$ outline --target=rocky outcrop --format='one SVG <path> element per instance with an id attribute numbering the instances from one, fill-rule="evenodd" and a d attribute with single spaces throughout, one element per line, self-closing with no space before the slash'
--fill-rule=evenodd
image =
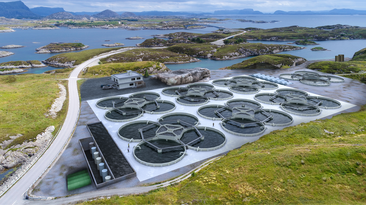
<path id="1" fill-rule="evenodd" d="M 66 88 L 62 84 L 58 84 L 58 85 L 60 89 L 60 97 L 54 100 L 56 101 L 52 104 L 51 108 L 48 113 L 45 114 L 46 117 L 50 116 L 53 120 L 54 119 L 57 117 L 57 113 L 62 109 L 64 101 L 66 100 Z"/>
<path id="2" fill-rule="evenodd" d="M 304 47 L 300 47 L 287 45 L 277 45 L 273 44 L 261 45 L 263 46 L 252 49 L 254 48 L 246 48 L 244 43 L 244 47 L 240 47 L 234 52 L 228 53 L 224 55 L 220 55 L 214 54 L 211 58 L 211 59 L 216 60 L 228 60 L 240 58 L 243 58 L 251 56 L 256 56 L 272 54 L 276 54 L 281 52 L 288 51 L 299 50 L 304 49 Z"/>
<path id="3" fill-rule="evenodd" d="M 49 66 L 54 67 L 58 67 L 63 68 L 67 67 L 69 68 L 74 67 L 74 63 L 77 61 L 64 62 L 60 62 L 56 59 L 52 60 L 47 59 L 41 62 Z"/>
<path id="4" fill-rule="evenodd" d="M 8 70 L 0 71 L 0 75 L 3 75 L 17 73 L 21 73 L 25 71 L 24 69 L 14 69 L 12 70 Z"/>
<path id="5" fill-rule="evenodd" d="M 2 57 L 6 57 L 14 54 L 15 53 L 4 51 L 0 51 L 0 59 Z"/>
<path id="6" fill-rule="evenodd" d="M 112 44 L 102 44 L 102 46 L 109 47 L 115 47 L 124 46 L 124 44 L 122 43 L 116 43 Z"/>
<path id="7" fill-rule="evenodd" d="M 26 68 L 31 68 L 46 67 L 46 65 L 36 60 L 32 60 L 34 61 L 12 61 L 1 63 L 0 64 L 0 69 L 13 69 Z"/>
<path id="8" fill-rule="evenodd" d="M 7 140 L 0 144 L 1 147 L 0 152 L 0 169 L 5 169 L 3 168 L 9 169 L 20 165 L 25 162 L 39 150 L 47 146 L 52 137 L 52 133 L 55 129 L 54 125 L 47 128 L 44 133 L 38 134 L 35 141 L 27 142 L 20 144 L 11 146 L 11 147 L 6 149 L 6 147 L 12 143 L 16 139 L 24 135 L 19 134 L 15 136 L 11 136 L 9 140 Z"/>
<path id="9" fill-rule="evenodd" d="M 210 78 L 210 70 L 206 68 L 194 68 L 192 69 L 184 69 L 173 71 L 157 74 L 154 78 L 159 80 L 164 83 L 168 85 L 178 85 L 196 82 L 200 81 L 204 79 Z"/>
<path id="10" fill-rule="evenodd" d="M 51 43 L 51 44 L 37 48 L 36 50 L 38 54 L 55 53 L 69 52 L 73 51 L 82 50 L 88 48 L 89 46 L 78 43 Z"/>
<path id="11" fill-rule="evenodd" d="M 0 33 L 4 33 L 15 32 L 15 30 L 8 28 L 6 29 L 0 29 Z"/>
<path id="12" fill-rule="evenodd" d="M 7 49 L 22 48 L 26 46 L 18 45 L 8 45 L 0 47 L 2 49 Z"/>
<path id="13" fill-rule="evenodd" d="M 145 38 L 141 37 L 135 36 L 137 37 L 129 37 L 125 39 L 132 40 L 140 40 Z"/>

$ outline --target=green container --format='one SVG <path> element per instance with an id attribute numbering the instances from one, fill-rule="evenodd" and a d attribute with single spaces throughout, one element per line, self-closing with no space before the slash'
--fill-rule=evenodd
<path id="1" fill-rule="evenodd" d="M 87 170 L 84 170 L 82 171 L 68 175 L 67 178 L 67 187 L 68 191 L 72 191 L 73 190 L 78 189 L 91 184 L 91 180 L 89 174 Z"/>

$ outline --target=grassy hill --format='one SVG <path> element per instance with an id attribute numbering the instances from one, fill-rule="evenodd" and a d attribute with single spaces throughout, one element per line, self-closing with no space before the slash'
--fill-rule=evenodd
<path id="1" fill-rule="evenodd" d="M 272 68 L 282 69 L 283 68 L 288 68 L 291 66 L 300 64 L 305 63 L 306 59 L 288 54 L 273 54 L 271 55 L 265 55 L 257 56 L 247 60 L 244 60 L 243 62 L 224 68 L 227 69 L 254 69 L 258 67 L 261 68 L 267 67 Z"/>

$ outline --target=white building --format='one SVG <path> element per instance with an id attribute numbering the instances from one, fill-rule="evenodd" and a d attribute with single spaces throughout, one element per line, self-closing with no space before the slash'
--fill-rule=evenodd
<path id="1" fill-rule="evenodd" d="M 129 70 L 125 73 L 115 74 L 111 76 L 111 80 L 114 81 L 115 84 L 117 89 L 133 88 L 137 87 L 141 87 L 145 85 L 142 75 L 136 72 L 134 72 L 130 70 Z"/>

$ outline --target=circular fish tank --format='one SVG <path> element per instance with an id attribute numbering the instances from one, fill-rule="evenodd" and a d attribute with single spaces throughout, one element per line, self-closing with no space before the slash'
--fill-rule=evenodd
<path id="1" fill-rule="evenodd" d="M 210 151 L 218 149 L 225 145 L 226 141 L 225 135 L 221 132 L 220 131 L 213 128 L 207 127 L 197 127 L 197 130 L 193 128 L 186 130 L 183 134 L 180 140 L 187 145 L 188 145 L 188 148 L 193 149 L 197 151 Z M 198 130 L 199 132 L 196 131 Z"/>
<path id="2" fill-rule="evenodd" d="M 313 116 L 320 115 L 321 113 L 321 109 L 314 105 L 310 105 L 306 104 L 307 105 L 292 103 L 284 103 L 280 105 L 283 110 L 292 114 L 303 116 Z"/>
<path id="3" fill-rule="evenodd" d="M 182 105 L 189 106 L 198 106 L 206 104 L 209 102 L 209 99 L 205 97 L 195 96 L 182 96 L 177 98 L 176 97 L 176 102 Z"/>
<path id="4" fill-rule="evenodd" d="M 158 93 L 152 92 L 141 92 L 139 93 L 135 93 L 129 96 L 129 98 L 141 98 L 146 100 L 147 101 L 152 101 L 160 99 L 160 95 Z"/>
<path id="5" fill-rule="evenodd" d="M 292 96 L 304 96 L 304 97 L 308 96 L 308 93 L 307 92 L 295 89 L 294 89 L 282 88 L 284 89 L 280 89 L 276 90 L 276 92 L 277 94 L 291 97 Z"/>
<path id="6" fill-rule="evenodd" d="M 125 104 L 123 103 L 129 99 L 125 97 L 110 97 L 108 98 L 104 98 L 98 101 L 97 100 L 96 107 L 97 107 L 101 109 L 109 109 L 115 107 L 121 107 Z"/>
<path id="7" fill-rule="evenodd" d="M 307 85 L 318 86 L 323 87 L 328 86 L 330 85 L 330 81 L 326 78 L 320 78 L 315 80 L 307 79 L 300 79 L 299 81 L 304 84 Z"/>
<path id="8" fill-rule="evenodd" d="M 181 112 L 177 112 L 175 113 L 167 114 L 158 119 L 159 123 L 163 125 L 168 124 L 177 125 L 181 125 L 185 127 L 189 127 L 198 125 L 199 121 L 197 117 L 191 114 Z"/>
<path id="9" fill-rule="evenodd" d="M 206 91 L 212 90 L 214 87 L 213 85 L 205 83 L 195 83 L 188 85 L 187 88 L 201 88 L 206 89 Z"/>
<path id="10" fill-rule="evenodd" d="M 212 90 L 207 92 L 203 95 L 206 97 L 212 100 L 227 100 L 233 98 L 233 93 L 230 92 L 225 90 Z"/>
<path id="11" fill-rule="evenodd" d="M 254 94 L 259 92 L 259 89 L 258 88 L 254 86 L 238 85 L 237 86 L 233 86 L 229 88 L 230 91 L 241 94 Z"/>
<path id="12" fill-rule="evenodd" d="M 335 83 L 343 83 L 345 81 L 344 78 L 336 76 L 326 76 L 330 78 L 330 82 Z"/>
<path id="13" fill-rule="evenodd" d="M 176 107 L 174 103 L 169 101 L 161 100 L 156 100 L 156 102 L 154 101 L 148 103 L 143 106 L 142 108 L 146 113 L 153 114 L 161 114 L 170 112 L 174 110 L 175 110 Z"/>
<path id="14" fill-rule="evenodd" d="M 263 124 L 259 122 L 246 119 L 227 119 L 220 123 L 223 129 L 228 132 L 235 135 L 244 136 L 248 136 L 248 137 L 252 136 L 256 136 L 261 134 L 265 132 L 266 128 Z"/>
<path id="15" fill-rule="evenodd" d="M 162 94 L 167 95 L 165 96 L 178 97 L 182 95 L 186 95 L 188 91 L 188 88 L 184 87 L 169 87 L 171 88 L 166 88 L 162 90 Z"/>
<path id="16" fill-rule="evenodd" d="M 221 87 L 228 87 L 235 86 L 237 84 L 235 80 L 229 79 L 221 79 L 217 80 L 214 80 L 212 83 L 213 85 Z"/>
<path id="17" fill-rule="evenodd" d="M 142 132 L 145 140 L 154 137 L 156 134 L 156 132 L 160 126 L 158 123 L 150 121 L 135 121 L 126 124 L 120 127 L 117 134 L 120 138 L 126 141 L 133 142 L 138 142 L 142 141 L 142 137 L 140 133 L 140 129 Z"/>
<path id="18" fill-rule="evenodd" d="M 280 74 L 279 78 L 287 80 L 294 80 L 299 81 L 302 77 L 301 75 L 291 74 Z"/>
<path id="19" fill-rule="evenodd" d="M 324 97 L 316 96 L 311 96 L 307 97 L 308 104 L 314 105 L 320 108 L 325 109 L 337 109 L 341 107 L 341 103 L 339 101 L 332 99 Z"/>
<path id="20" fill-rule="evenodd" d="M 278 105 L 282 103 L 286 102 L 286 97 L 279 95 L 274 94 L 276 93 L 260 93 L 256 95 L 255 95 L 254 99 L 262 103 L 274 105 Z"/>
<path id="21" fill-rule="evenodd" d="M 264 110 L 259 110 L 255 112 L 255 118 L 260 121 L 263 121 L 269 118 L 271 120 L 264 122 L 266 125 L 275 126 L 287 126 L 293 123 L 293 117 L 290 115 L 282 111 L 270 109 L 262 109 Z"/>
<path id="22" fill-rule="evenodd" d="M 107 120 L 115 122 L 122 122 L 134 120 L 142 116 L 143 113 L 141 109 L 134 108 L 130 107 L 132 108 L 116 108 L 106 112 L 105 117 Z"/>
<path id="23" fill-rule="evenodd" d="M 264 90 L 273 90 L 278 88 L 278 85 L 275 83 L 263 81 L 264 82 L 260 82 L 261 86 L 261 89 Z"/>
<path id="24" fill-rule="evenodd" d="M 137 161 L 145 165 L 158 167 L 171 165 L 176 163 L 180 161 L 185 156 L 186 150 L 185 146 L 177 141 L 173 140 L 159 139 L 151 139 L 140 143 L 134 148 L 133 153 L 134 156 Z"/>
<path id="25" fill-rule="evenodd" d="M 238 107 L 243 107 L 250 108 L 254 110 L 256 110 L 262 108 L 262 105 L 259 103 L 255 101 L 246 99 L 234 99 L 229 101 L 228 102 L 227 100 L 226 105 L 231 108 Z"/>
<path id="26" fill-rule="evenodd" d="M 223 118 L 221 118 L 220 114 L 225 118 L 228 118 L 232 116 L 232 112 L 231 109 L 222 105 L 207 105 L 199 108 L 197 112 L 199 116 L 200 116 L 206 119 L 213 120 L 222 120 Z"/>
<path id="27" fill-rule="evenodd" d="M 256 78 L 248 76 L 236 76 L 238 77 L 233 77 L 232 80 L 245 82 L 250 83 L 252 83 L 258 81 Z"/>

